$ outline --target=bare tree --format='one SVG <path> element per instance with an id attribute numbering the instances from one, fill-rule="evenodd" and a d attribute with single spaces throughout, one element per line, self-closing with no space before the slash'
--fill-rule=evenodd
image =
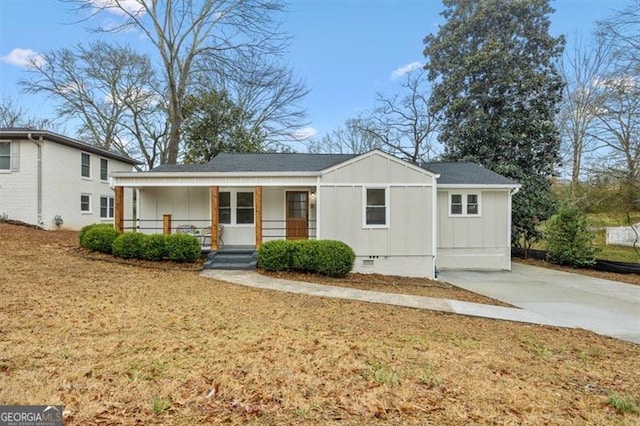
<path id="1" fill-rule="evenodd" d="M 429 93 L 425 71 L 420 69 L 407 75 L 405 80 L 401 85 L 404 94 L 389 96 L 380 93 L 377 96 L 376 106 L 371 115 L 359 122 L 360 129 L 378 140 L 382 148 L 391 153 L 405 158 L 410 161 L 417 162 L 423 159 L 429 159 L 434 153 L 434 138 L 437 125 L 437 120 L 429 105 Z"/>
<path id="2" fill-rule="evenodd" d="M 0 99 L 0 128 L 28 127 L 40 130 L 47 130 L 56 131 L 58 126 L 55 125 L 51 120 L 44 118 L 38 118 L 30 115 L 24 106 L 17 104 L 15 101 L 8 97 L 4 97 Z"/>
<path id="3" fill-rule="evenodd" d="M 359 118 L 349 119 L 343 125 L 336 128 L 329 133 L 324 135 L 321 139 L 314 139 L 309 142 L 307 148 L 309 153 L 348 153 L 361 154 L 377 148 L 381 148 L 381 140 L 371 132 L 365 130 L 365 125 Z"/>
<path id="4" fill-rule="evenodd" d="M 591 131 L 598 112 L 604 100 L 599 86 L 601 74 L 606 71 L 610 50 L 610 45 L 599 38 L 591 45 L 585 45 L 581 39 L 576 39 L 573 50 L 566 52 L 565 60 L 560 67 L 566 86 L 558 117 L 560 131 L 563 138 L 563 151 L 568 154 L 571 166 L 571 194 L 574 199 L 581 179 L 583 156 L 594 147 Z"/>
<path id="5" fill-rule="evenodd" d="M 132 29 L 138 30 L 155 47 L 162 64 L 162 73 L 166 90 L 169 133 L 165 163 L 177 163 L 181 139 L 182 110 L 183 102 L 196 78 L 197 71 L 206 67 L 199 67 L 204 59 L 223 67 L 229 57 L 228 52 L 233 50 L 250 52 L 269 53 L 280 52 L 287 39 L 279 32 L 277 23 L 273 19 L 273 14 L 284 9 L 278 0 L 187 0 L 179 1 L 115 0 L 99 2 L 87 2 L 83 0 L 74 0 L 78 5 L 77 11 L 89 11 L 87 21 L 103 12 L 114 12 L 125 18 L 121 24 L 97 28 L 99 32 L 114 33 Z"/>
<path id="6" fill-rule="evenodd" d="M 301 101 L 309 92 L 303 81 L 294 74 L 292 70 L 267 54 L 248 54 L 242 52 L 230 52 L 232 58 L 226 61 L 226 66 L 222 67 L 206 62 L 207 71 L 200 83 L 204 90 L 210 90 L 213 85 L 219 92 L 225 91 L 234 103 L 245 112 L 242 125 L 251 132 L 265 136 L 264 148 L 270 150 L 296 139 L 296 132 L 308 124 L 305 110 L 301 105 Z"/>
<path id="7" fill-rule="evenodd" d="M 167 129 L 166 112 L 162 94 L 158 92 L 156 78 L 149 57 L 137 53 L 127 47 L 113 46 L 107 43 L 98 41 L 85 46 L 81 45 L 52 51 L 44 55 L 44 62 L 32 61 L 29 71 L 29 77 L 20 82 L 26 93 L 43 93 L 58 101 L 57 113 L 62 117 L 77 118 L 81 121 L 78 136 L 100 147 L 118 152 L 144 161 L 148 168 L 155 166 L 166 152 Z"/>

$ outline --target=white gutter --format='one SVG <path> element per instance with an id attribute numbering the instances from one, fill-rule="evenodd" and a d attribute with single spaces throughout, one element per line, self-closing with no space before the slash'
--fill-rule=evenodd
<path id="1" fill-rule="evenodd" d="M 319 172 L 112 172 L 111 176 L 115 178 L 121 177 L 130 178 L 155 178 L 178 177 L 223 177 L 227 178 L 242 177 L 317 177 L 322 174 Z"/>
<path id="2" fill-rule="evenodd" d="M 44 223 L 42 217 L 42 143 L 44 137 L 40 136 L 38 141 L 32 137 L 32 133 L 27 133 L 27 139 L 33 142 L 37 147 L 37 220 L 39 225 L 42 225 Z"/>

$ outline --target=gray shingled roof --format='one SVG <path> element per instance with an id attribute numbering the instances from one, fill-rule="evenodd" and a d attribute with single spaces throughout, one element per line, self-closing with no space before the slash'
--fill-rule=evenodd
<path id="1" fill-rule="evenodd" d="M 16 127 L 12 128 L 2 127 L 0 130 L 0 139 L 26 139 L 30 133 L 33 138 L 41 138 L 64 145 L 112 159 L 117 160 L 133 165 L 140 165 L 142 163 L 127 156 L 112 152 L 73 138 L 49 131 L 25 127 Z"/>
<path id="2" fill-rule="evenodd" d="M 478 164 L 469 162 L 429 162 L 422 165 L 422 167 L 441 176 L 438 180 L 438 185 L 455 184 L 495 185 L 518 185 L 518 182 L 515 181 L 489 170 Z"/>
<path id="3" fill-rule="evenodd" d="M 222 153 L 205 164 L 181 165 L 168 165 L 160 166 L 151 170 L 153 172 L 312 172 L 321 171 L 357 156 L 353 154 L 316 154 L 294 153 Z"/>

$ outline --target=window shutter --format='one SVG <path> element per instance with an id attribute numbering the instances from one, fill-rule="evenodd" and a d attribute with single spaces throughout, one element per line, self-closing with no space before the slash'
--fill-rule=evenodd
<path id="1" fill-rule="evenodd" d="M 10 145 L 11 147 L 11 171 L 19 171 L 20 159 L 19 160 L 20 154 L 20 142 L 18 141 L 12 141 Z"/>

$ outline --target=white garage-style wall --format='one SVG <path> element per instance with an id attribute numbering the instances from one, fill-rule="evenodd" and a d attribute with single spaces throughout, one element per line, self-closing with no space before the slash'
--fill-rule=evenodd
<path id="1" fill-rule="evenodd" d="M 483 190 L 475 188 L 438 189 L 438 254 L 437 267 L 440 269 L 511 270 L 510 243 L 510 229 L 511 225 L 510 214 L 510 193 L 509 189 L 495 190 Z M 450 194 L 479 194 L 479 215 L 451 215 Z"/>

